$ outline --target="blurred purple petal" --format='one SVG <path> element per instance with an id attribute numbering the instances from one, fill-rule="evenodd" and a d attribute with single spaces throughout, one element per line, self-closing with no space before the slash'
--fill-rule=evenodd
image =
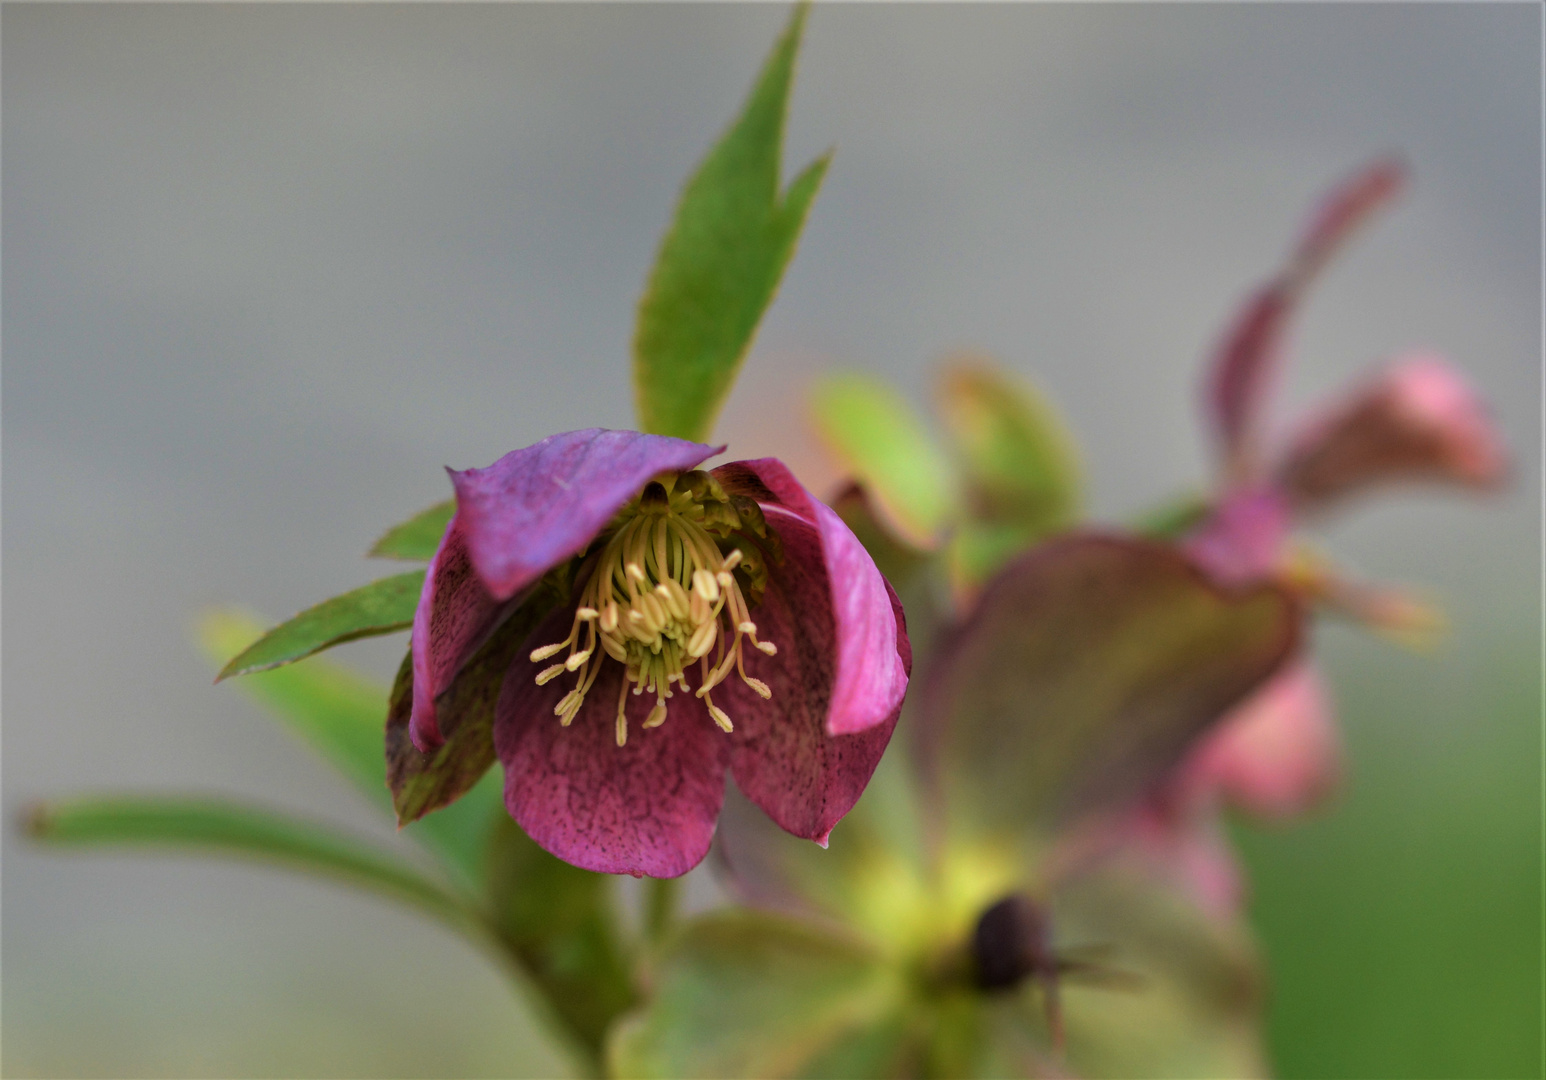
<path id="1" fill-rule="evenodd" d="M 1320 270 L 1345 242 L 1379 210 L 1395 199 L 1405 187 L 1407 172 L 1404 162 L 1393 156 L 1370 162 L 1330 191 L 1315 210 L 1300 240 L 1291 272 L 1301 282 Z"/>
<path id="2" fill-rule="evenodd" d="M 1287 282 L 1274 281 L 1246 301 L 1219 345 L 1210 364 L 1206 391 L 1211 422 L 1225 465 L 1225 472 L 1230 482 L 1250 482 L 1257 465 L 1262 416 L 1280 360 L 1287 323 L 1297 295 Z"/>
<path id="3" fill-rule="evenodd" d="M 509 453 L 487 468 L 450 472 L 471 559 L 489 592 L 499 599 L 507 598 L 565 559 L 582 552 L 613 517 L 650 479 L 662 472 L 691 469 L 723 449 L 662 436 L 599 428 L 557 434 L 526 448 Z"/>
<path id="4" fill-rule="evenodd" d="M 1184 550 L 1210 573 L 1213 578 L 1223 584 L 1242 584 L 1267 578 L 1279 563 L 1291 523 L 1287 504 L 1279 492 L 1268 488 L 1241 490 L 1225 498 L 1198 530 L 1184 542 Z"/>
<path id="5" fill-rule="evenodd" d="M 1506 473 L 1506 458 L 1497 429 L 1486 409 L 1463 376 L 1437 356 L 1420 352 L 1399 360 L 1361 388 L 1312 417 L 1291 442 L 1279 471 L 1279 483 L 1302 508 L 1317 508 L 1362 489 L 1400 481 L 1428 480 L 1481 488 L 1496 486 Z"/>

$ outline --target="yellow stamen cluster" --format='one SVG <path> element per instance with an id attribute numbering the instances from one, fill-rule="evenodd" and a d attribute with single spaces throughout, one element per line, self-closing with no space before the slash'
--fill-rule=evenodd
<path id="1" fill-rule="evenodd" d="M 627 741 L 626 703 L 630 683 L 635 695 L 652 692 L 657 700 L 643 727 L 656 728 L 665 721 L 673 684 L 688 693 L 687 669 L 696 661 L 700 669 L 696 695 L 704 700 L 710 716 L 725 733 L 734 730 L 731 718 L 713 702 L 710 692 L 734 671 L 762 698 L 771 698 L 770 687 L 745 673 L 743 644 L 747 642 L 770 658 L 778 653 L 774 643 L 760 640 L 736 573 L 745 556 L 738 545 L 723 553 L 715 534 L 728 539 L 737 514 L 716 483 L 701 472 L 686 477 L 665 476 L 647 486 L 644 493 L 621 512 L 607 533 L 584 586 L 568 638 L 531 652 L 532 662 L 548 660 L 567 648 L 569 656 L 536 674 L 539 686 L 567 673 L 578 672 L 577 683 L 553 710 L 566 728 L 574 720 L 608 656 L 625 666 L 616 712 L 616 743 L 621 748 Z"/>

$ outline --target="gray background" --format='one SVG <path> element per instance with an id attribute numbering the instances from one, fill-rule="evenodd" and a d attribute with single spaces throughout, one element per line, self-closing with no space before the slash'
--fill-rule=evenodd
<path id="1" fill-rule="evenodd" d="M 159 7 L 7 4 L 4 10 L 3 807 L 86 788 L 224 790 L 332 818 L 390 840 L 391 830 L 230 686 L 212 687 L 189 630 L 202 607 L 237 600 L 275 619 L 387 570 L 359 558 L 381 527 L 448 493 L 440 466 L 472 467 L 559 429 L 632 425 L 626 361 L 633 305 L 682 178 L 733 112 L 787 13 L 782 6 Z M 1318 539 L 1369 576 L 1424 583 L 1449 612 L 1455 633 L 1434 656 L 1413 657 L 1333 631 L 1321 640 L 1335 678 L 1399 686 L 1412 706 L 1348 715 L 1361 767 L 1427 753 L 1438 771 L 1478 739 L 1527 764 L 1538 754 L 1533 726 L 1501 728 L 1476 695 L 1504 678 L 1533 688 L 1539 642 L 1540 14 L 1535 4 L 1531 5 L 828 6 L 813 13 L 792 108 L 788 168 L 836 145 L 836 162 L 720 432 L 738 457 L 777 450 L 821 487 L 832 475 L 790 417 L 809 374 L 838 363 L 890 376 L 921 404 L 942 353 L 972 346 L 1037 379 L 1064 407 L 1087 452 L 1094 515 L 1115 520 L 1209 474 L 1195 406 L 1198 365 L 1241 293 L 1273 267 L 1315 194 L 1376 151 L 1401 150 L 1415 167 L 1413 192 L 1328 273 L 1300 322 L 1289 397 L 1313 400 L 1394 349 L 1425 344 L 1452 355 L 1492 400 L 1518 460 L 1509 498 L 1400 495 L 1341 518 Z M 368 899 L 270 872 L 168 859 L 40 855 L 6 828 L 3 853 L 4 1069 L 7 1075 L 547 1073 L 559 1067 L 495 972 L 452 936 Z M 358 645 L 342 656 L 385 676 L 402 645 Z"/>

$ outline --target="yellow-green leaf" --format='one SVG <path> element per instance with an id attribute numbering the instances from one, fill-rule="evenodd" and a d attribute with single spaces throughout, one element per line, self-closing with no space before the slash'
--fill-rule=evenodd
<path id="1" fill-rule="evenodd" d="M 914 547 L 925 550 L 933 549 L 957 513 L 953 470 L 918 414 L 890 385 L 868 375 L 845 373 L 823 377 L 813 388 L 811 398 L 812 415 L 819 434 L 852 475 L 862 485 L 896 533 Z"/>
<path id="2" fill-rule="evenodd" d="M 379 538 L 368 554 L 372 557 L 389 558 L 410 561 L 430 561 L 455 510 L 455 500 L 447 500 L 430 507 L 390 529 Z"/>

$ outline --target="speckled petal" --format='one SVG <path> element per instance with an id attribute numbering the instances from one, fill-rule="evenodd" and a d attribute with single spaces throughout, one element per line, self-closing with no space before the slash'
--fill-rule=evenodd
<path id="1" fill-rule="evenodd" d="M 508 598 L 565 559 L 581 552 L 611 519 L 652 478 L 661 472 L 692 469 L 723 449 L 662 436 L 600 429 L 588 429 L 555 435 L 529 447 L 509 453 L 487 468 L 450 472 L 472 563 L 490 593 L 497 599 Z"/>
<path id="2" fill-rule="evenodd" d="M 556 612 L 534 633 L 513 664 L 496 709 L 494 741 L 506 775 L 505 805 L 513 818 L 544 849 L 575 866 L 599 872 L 658 877 L 678 877 L 699 863 L 708 851 L 723 800 L 730 739 L 712 722 L 699 698 L 678 692 L 669 702 L 669 715 L 662 726 L 647 731 L 642 725 L 654 703 L 653 696 L 627 696 L 628 737 L 625 747 L 615 745 L 615 714 L 625 668 L 607 659 L 572 725 L 563 728 L 553 709 L 579 677 L 567 674 L 540 687 L 533 680 L 544 665 L 529 661 L 530 649 L 566 636 L 575 612 L 572 603 Z"/>

